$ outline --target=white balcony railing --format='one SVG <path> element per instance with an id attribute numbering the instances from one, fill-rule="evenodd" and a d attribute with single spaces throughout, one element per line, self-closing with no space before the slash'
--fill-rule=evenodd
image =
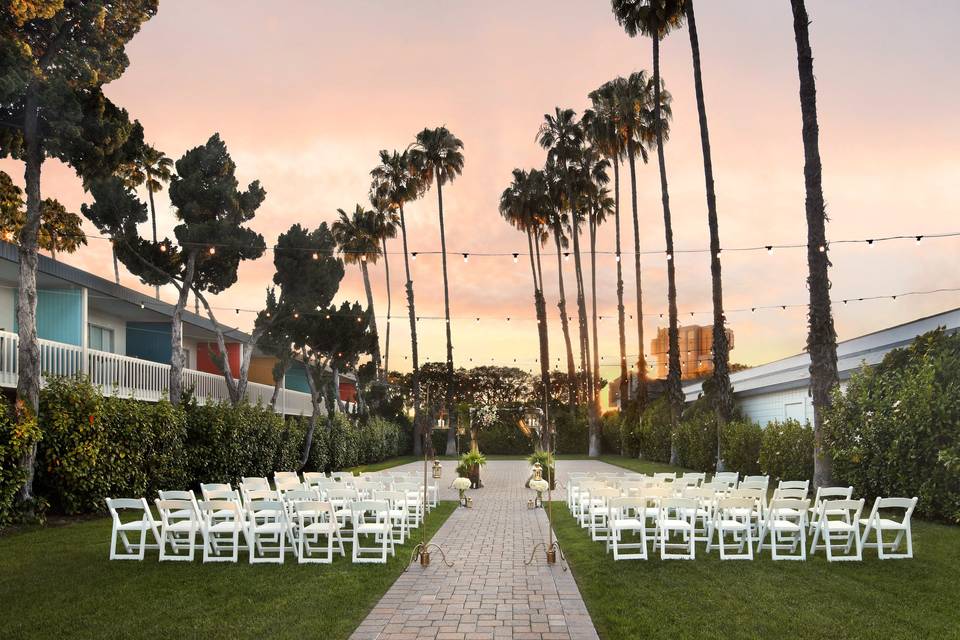
<path id="1" fill-rule="evenodd" d="M 58 342 L 40 339 L 41 384 L 49 377 L 84 374 L 107 395 L 155 402 L 166 395 L 169 384 L 170 365 L 76 346 Z M 198 402 L 216 402 L 228 400 L 229 394 L 223 376 L 189 369 L 184 369 L 184 387 L 193 389 Z M 17 383 L 18 334 L 0 331 L 0 387 L 15 387 Z M 281 389 L 276 405 L 276 412 L 291 415 L 311 415 L 312 407 L 309 394 L 285 389 Z M 249 402 L 268 405 L 273 395 L 273 386 L 248 381 L 246 396 Z"/>

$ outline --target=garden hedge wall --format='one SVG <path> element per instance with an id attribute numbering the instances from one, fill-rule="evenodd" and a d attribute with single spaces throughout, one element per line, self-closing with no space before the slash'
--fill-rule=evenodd
<path id="1" fill-rule="evenodd" d="M 269 476 L 273 471 L 298 469 L 307 426 L 306 418 L 284 419 L 266 406 L 188 403 L 177 407 L 166 401 L 151 403 L 105 396 L 85 379 L 64 378 L 51 381 L 41 392 L 38 428 L 15 423 L 9 403 L 0 401 L 0 525 L 10 522 L 12 500 L 24 480 L 17 464 L 29 444 L 39 438 L 34 492 L 56 512 L 70 514 L 104 511 L 103 497 L 113 496 L 154 498 L 159 489 L 197 488 L 201 482 L 238 482 L 242 476 Z M 346 468 L 408 453 L 411 437 L 406 429 L 376 416 L 355 421 L 339 413 L 330 420 L 329 430 L 324 420 L 316 428 L 306 471 Z"/>

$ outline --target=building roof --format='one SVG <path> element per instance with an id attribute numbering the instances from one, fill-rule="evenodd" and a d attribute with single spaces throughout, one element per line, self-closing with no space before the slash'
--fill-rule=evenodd
<path id="1" fill-rule="evenodd" d="M 942 327 L 950 331 L 960 330 L 960 307 L 846 340 L 837 344 L 838 372 L 841 380 L 846 380 L 864 364 L 875 365 L 891 350 L 909 345 L 917 336 Z M 753 395 L 809 386 L 809 354 L 805 352 L 731 374 L 730 379 L 735 393 L 739 395 Z M 683 386 L 686 401 L 696 400 L 702 392 L 702 380 Z"/>

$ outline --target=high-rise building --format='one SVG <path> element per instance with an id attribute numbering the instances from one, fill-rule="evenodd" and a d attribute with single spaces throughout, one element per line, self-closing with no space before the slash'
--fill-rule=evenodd
<path id="1" fill-rule="evenodd" d="M 681 378 L 686 380 L 704 377 L 712 373 L 713 367 L 712 345 L 713 341 L 713 326 L 690 325 L 678 327 L 678 336 L 681 371 Z M 650 343 L 650 355 L 656 359 L 656 366 L 653 372 L 653 378 L 663 379 L 667 377 L 669 361 L 668 355 L 669 349 L 668 328 L 658 328 L 657 335 Z M 727 337 L 730 351 L 734 348 L 734 335 L 731 329 L 726 329 Z"/>

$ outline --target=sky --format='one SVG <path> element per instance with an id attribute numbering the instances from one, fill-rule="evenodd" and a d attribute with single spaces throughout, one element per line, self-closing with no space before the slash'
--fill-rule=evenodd
<path id="1" fill-rule="evenodd" d="M 176 159 L 218 131 L 232 153 L 242 185 L 259 178 L 268 194 L 252 225 L 270 244 L 294 222 L 314 227 L 365 200 L 379 149 L 404 149 L 421 128 L 445 125 L 464 141 L 464 174 L 444 189 L 455 364 L 499 364 L 539 370 L 532 284 L 528 263 L 506 256 L 461 258 L 460 253 L 525 252 L 527 239 L 501 219 L 496 205 L 513 168 L 541 167 L 545 156 L 534 140 L 543 115 L 558 106 L 584 110 L 588 92 L 615 76 L 652 68 L 650 40 L 626 36 L 604 0 L 544 0 L 463 2 L 416 0 L 288 1 L 162 0 L 158 13 L 127 46 L 131 66 L 105 92 L 145 126 L 146 140 Z M 960 82 L 954 63 L 960 56 L 954 25 L 960 20 L 960 2 L 932 2 L 919 13 L 905 12 L 900 1 L 807 0 L 817 85 L 823 179 L 831 241 L 960 231 L 960 128 L 955 125 Z M 796 55 L 790 7 L 786 0 L 698 1 L 696 6 L 723 247 L 805 243 L 803 163 Z M 688 34 L 685 29 L 669 35 L 661 46 L 662 76 L 674 99 L 670 140 L 665 146 L 675 242 L 680 322 L 710 324 L 709 254 L 680 252 L 708 247 L 703 171 Z M 960 286 L 960 238 L 836 245 L 831 249 L 833 294 L 838 300 Z M 804 249 L 722 253 L 724 301 L 728 310 L 806 302 Z M 801 352 L 806 338 L 806 309 L 728 313 L 728 326 L 736 333 L 732 361 L 752 365 Z M 840 340 L 960 306 L 960 292 L 834 306 Z M 603 376 L 610 380 L 618 374 L 614 256 L 598 257 L 597 292 Z M 656 161 L 638 167 L 637 182 L 642 249 L 663 250 L 665 240 Z M 392 286 L 391 369 L 410 369 L 400 241 L 388 246 Z M 241 268 L 238 283 L 216 298 L 216 307 L 258 309 L 273 272 L 271 253 Z M 440 256 L 423 256 L 411 263 L 418 316 L 443 316 Z M 440 249 L 435 192 L 407 207 L 410 249 L 423 252 Z M 43 167 L 42 196 L 58 198 L 75 212 L 87 199 L 71 169 L 50 160 Z M 644 312 L 666 315 L 666 256 L 643 256 Z M 552 361 L 564 353 L 557 312 L 556 258 L 548 256 L 545 275 Z M 63 261 L 112 279 L 108 243 L 91 239 L 89 246 Z M 418 325 L 421 361 L 444 361 L 444 321 L 423 319 Z M 359 271 L 349 266 L 337 300 L 365 300 Z M 382 263 L 371 270 L 377 315 L 386 315 L 386 290 Z M 157 199 L 159 232 L 169 235 L 176 222 L 164 190 Z M 632 256 L 623 255 L 627 313 L 635 313 Z M 627 185 L 622 186 L 624 243 L 633 244 Z M 614 250 L 613 222 L 600 230 L 598 250 Z M 627 353 L 638 354 L 636 325 L 627 319 Z M 4 159 L 0 166 L 22 184 L 23 165 Z M 572 260 L 564 265 L 570 312 L 573 316 Z M 645 319 L 646 345 L 666 320 Z M 252 325 L 253 312 L 227 315 L 242 329 Z M 126 271 L 121 283 L 150 292 Z"/>

